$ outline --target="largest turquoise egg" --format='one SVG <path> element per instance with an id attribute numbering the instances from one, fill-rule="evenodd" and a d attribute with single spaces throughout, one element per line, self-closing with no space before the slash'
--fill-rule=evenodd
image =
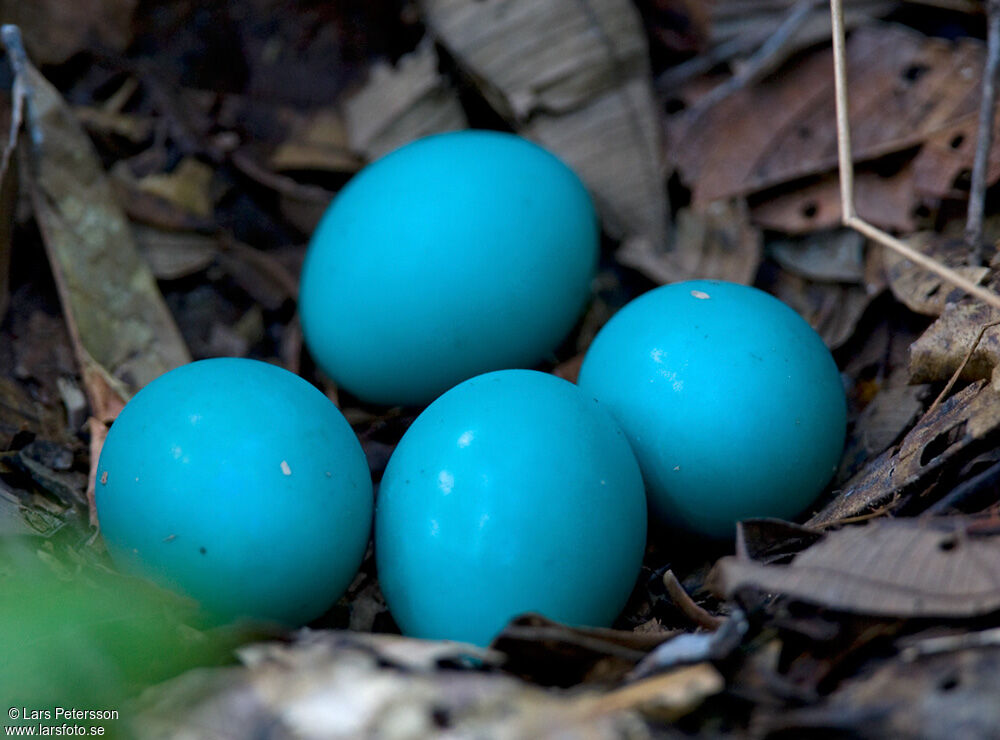
<path id="1" fill-rule="evenodd" d="M 599 225 L 589 194 L 574 172 L 548 151 L 518 136 L 492 131 L 464 131 L 433 136 L 410 143 L 361 170 L 335 198 L 312 237 L 301 277 L 300 310 L 306 344 L 318 365 L 343 387 L 364 400 L 386 404 L 419 404 L 428 402 L 458 382 L 488 370 L 533 366 L 552 352 L 571 329 L 588 298 L 598 253 Z"/>

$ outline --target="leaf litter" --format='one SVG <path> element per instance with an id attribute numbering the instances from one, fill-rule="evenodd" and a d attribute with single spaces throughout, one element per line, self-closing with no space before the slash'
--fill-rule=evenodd
<path id="1" fill-rule="evenodd" d="M 90 526 L 84 485 L 110 420 L 125 399 L 153 377 L 190 357 L 249 356 L 284 364 L 336 397 L 360 437 L 376 480 L 417 409 L 373 409 L 340 392 L 311 365 L 295 320 L 296 282 L 309 232 L 328 200 L 363 163 L 419 135 L 469 126 L 514 130 L 555 150 L 581 173 L 601 211 L 606 236 L 594 302 L 570 338 L 543 368 L 572 379 L 595 332 L 628 300 L 657 284 L 700 276 L 768 288 L 803 315 L 836 353 L 848 391 L 851 428 L 838 476 L 801 524 L 762 519 L 740 523 L 735 545 L 691 542 L 654 528 L 640 581 L 615 629 L 582 629 L 526 614 L 512 621 L 488 649 L 400 637 L 382 598 L 370 555 L 345 597 L 309 628 L 292 634 L 258 626 L 222 633 L 174 610 L 193 646 L 167 675 L 147 676 L 126 689 L 131 725 L 151 737 L 217 730 L 224 738 L 279 731 L 283 736 L 477 734 L 504 737 L 639 737 L 687 735 L 786 736 L 812 731 L 944 737 L 946 712 L 961 712 L 983 737 L 996 722 L 991 680 L 996 664 L 997 553 L 1000 415 L 994 311 L 840 225 L 828 12 L 820 5 L 685 2 L 435 0 L 325 11 L 287 8 L 273 27 L 224 3 L 214 10 L 164 9 L 161 21 L 178 32 L 169 46 L 152 28 L 146 7 L 119 0 L 91 0 L 88 24 L 71 27 L 69 11 L 41 2 L 23 22 L 27 52 L 44 68 L 16 67 L 9 114 L 16 155 L 0 174 L 0 295 L 9 297 L 0 339 L 0 543 L 26 544 L 26 562 L 92 596 L 108 565 Z M 971 37 L 942 40 L 892 3 L 857 2 L 848 7 L 851 120 L 858 163 L 858 214 L 983 285 L 995 285 L 995 253 L 981 266 L 958 235 L 973 153 L 985 45 Z M 974 8 L 951 2 L 940 18 L 975 25 Z M 1000 154 L 993 148 L 987 180 L 1000 177 Z M 96 613 L 87 596 L 63 609 Z M 220 47 L 241 63 L 217 64 Z M 58 31 L 43 39 L 39 17 Z"/>

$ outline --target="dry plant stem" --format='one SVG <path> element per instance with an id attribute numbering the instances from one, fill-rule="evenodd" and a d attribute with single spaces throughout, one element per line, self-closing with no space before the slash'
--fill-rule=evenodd
<path id="1" fill-rule="evenodd" d="M 970 361 L 975 351 L 982 339 L 986 331 L 990 328 L 1000 325 L 1000 320 L 996 320 L 982 325 L 979 330 L 974 340 L 959 366 L 953 374 L 944 388 L 927 411 L 928 414 L 934 411 L 950 393 L 962 373 Z"/>
<path id="2" fill-rule="evenodd" d="M 854 176 L 848 112 L 848 99 L 846 71 L 845 39 L 842 0 L 830 0 L 833 35 L 833 44 L 839 172 L 840 179 L 843 223 L 876 242 L 898 253 L 915 264 L 937 275 L 952 285 L 1000 310 L 1000 296 L 995 292 L 973 282 L 947 266 L 917 251 L 902 241 L 871 225 L 858 217 L 854 205 Z"/>
<path id="3" fill-rule="evenodd" d="M 703 608 L 697 605 L 683 587 L 671 570 L 667 570 L 663 577 L 663 582 L 669 596 L 682 613 L 695 624 L 709 630 L 715 630 L 724 623 L 725 619 L 713 615 Z"/>
<path id="4" fill-rule="evenodd" d="M 993 126 L 997 95 L 997 78 L 1000 67 L 1000 0 L 987 0 L 986 7 L 988 28 L 987 45 L 987 57 L 982 79 L 982 88 L 977 131 L 977 139 L 972 172 L 965 235 L 966 242 L 972 249 L 971 260 L 976 266 L 983 262 L 983 224 L 989 157 L 993 142 Z"/>
<path id="5" fill-rule="evenodd" d="M 898 253 L 915 264 L 941 277 L 943 280 L 994 307 L 1000 309 L 1000 295 L 993 291 L 970 280 L 959 273 L 936 260 L 923 254 L 904 242 L 880 230 L 856 216 L 844 220 L 845 224 L 873 240 Z"/>
<path id="6" fill-rule="evenodd" d="M 851 226 L 850 220 L 855 219 L 853 169 L 850 135 L 846 69 L 845 34 L 842 0 L 830 0 L 832 28 L 832 39 L 835 79 L 836 120 L 842 215 L 844 225 Z"/>

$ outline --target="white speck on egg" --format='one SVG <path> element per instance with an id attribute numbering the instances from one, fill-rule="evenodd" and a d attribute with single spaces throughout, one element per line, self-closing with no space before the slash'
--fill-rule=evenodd
<path id="1" fill-rule="evenodd" d="M 680 471 L 681 468 L 680 465 L 676 465 L 675 467 L 674 465 L 673 471 Z"/>
<path id="2" fill-rule="evenodd" d="M 281 466 L 282 473 L 286 476 L 291 476 L 291 469 L 287 461 L 282 460 L 280 468 Z"/>
<path id="3" fill-rule="evenodd" d="M 452 492 L 454 485 L 454 477 L 452 473 L 448 471 L 443 470 L 439 472 L 438 481 L 438 486 L 442 493 L 446 495 Z"/>
<path id="4" fill-rule="evenodd" d="M 108 471 L 103 471 L 102 475 L 100 480 L 101 484 L 106 484 L 108 479 Z"/>
<path id="5" fill-rule="evenodd" d="M 332 477 L 332 473 L 330 471 L 326 471 L 324 475 L 328 478 Z"/>
<path id="6" fill-rule="evenodd" d="M 689 293 L 697 299 L 703 300 L 708 299 L 711 297 L 709 294 L 702 291 L 693 290 Z"/>

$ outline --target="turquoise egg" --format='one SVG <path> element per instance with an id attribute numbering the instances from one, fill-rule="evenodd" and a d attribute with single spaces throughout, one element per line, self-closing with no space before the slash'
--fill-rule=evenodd
<path id="1" fill-rule="evenodd" d="M 505 370 L 481 375 L 456 386 L 431 404 L 408 429 L 391 458 L 381 484 L 376 509 L 376 557 L 380 583 L 390 610 L 405 635 L 487 645 L 512 616 L 535 611 L 574 625 L 609 626 L 625 604 L 638 574 L 645 546 L 646 506 L 640 470 L 624 435 L 599 402 L 566 381 L 534 370 Z"/>
<path id="2" fill-rule="evenodd" d="M 791 308 L 759 289 L 725 282 L 693 281 L 658 287 L 628 304 L 600 331 L 586 354 L 579 376 L 578 385 L 610 409 L 626 433 L 640 462 L 652 508 L 665 522 L 693 532 L 721 538 L 733 536 L 735 521 L 753 517 L 793 517 L 811 503 L 832 477 L 844 447 L 847 403 L 837 366 L 819 335 Z"/>
<path id="3" fill-rule="evenodd" d="M 103 448 L 97 470 L 96 503 L 102 533 L 113 560 L 124 571 L 142 575 L 192 597 L 221 617 L 254 617 L 298 625 L 322 614 L 347 588 L 360 565 L 369 540 L 373 505 L 372 486 L 365 456 L 348 422 L 323 394 L 300 377 L 268 363 L 242 359 L 210 359 L 179 367 L 156 379 L 133 397 L 113 424 Z"/>
<path id="4" fill-rule="evenodd" d="M 313 235 L 303 268 L 299 304 L 305 341 L 316 363 L 341 386 L 366 401 L 384 404 L 424 404 L 460 381 L 490 370 L 533 366 L 550 354 L 572 328 L 587 301 L 598 255 L 599 229 L 591 199 L 578 177 L 551 153 L 517 136 L 491 131 L 464 131 L 427 137 L 405 146 L 366 167 L 337 195 Z"/>

